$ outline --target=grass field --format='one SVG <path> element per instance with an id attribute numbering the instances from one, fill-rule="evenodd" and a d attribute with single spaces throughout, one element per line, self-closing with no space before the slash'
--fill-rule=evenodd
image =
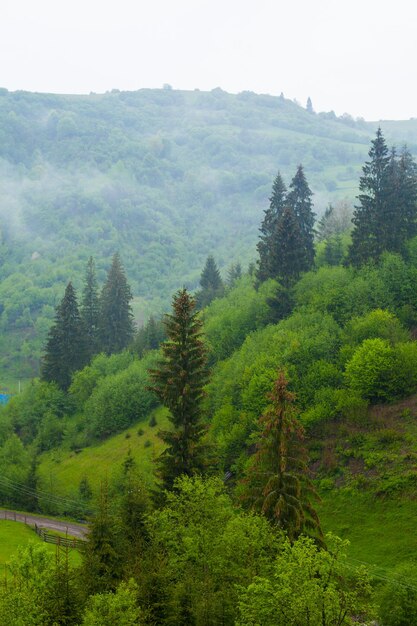
<path id="1" fill-rule="evenodd" d="M 404 561 L 417 559 L 417 535 L 415 531 L 415 527 L 417 516 L 417 501 L 397 498 L 383 499 L 378 498 L 369 493 L 362 493 L 346 490 L 328 492 L 323 497 L 322 502 L 317 508 L 324 532 L 331 531 L 342 538 L 350 540 L 350 545 L 347 558 L 354 564 L 363 563 L 368 566 L 371 573 L 378 577 L 390 576 L 394 567 Z"/>
<path id="2" fill-rule="evenodd" d="M 5 520 L 0 520 L 0 574 L 4 572 L 7 563 L 13 555 L 17 553 L 18 547 L 27 545 L 30 542 L 43 544 L 52 555 L 56 555 L 56 546 L 48 543 L 43 542 L 30 526 L 25 525 L 24 523 Z M 77 550 L 72 549 L 68 551 L 71 565 L 78 565 L 81 561 L 81 556 Z"/>

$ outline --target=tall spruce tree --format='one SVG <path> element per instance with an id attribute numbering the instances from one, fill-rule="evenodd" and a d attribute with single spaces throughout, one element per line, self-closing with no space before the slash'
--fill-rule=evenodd
<path id="1" fill-rule="evenodd" d="M 61 389 L 65 390 L 70 386 L 72 374 L 86 365 L 88 361 L 88 351 L 84 327 L 79 312 L 76 294 L 71 282 L 68 282 L 63 299 L 57 308 L 54 322 L 50 329 L 42 362 L 41 376 L 44 381 L 56 382 Z"/>
<path id="2" fill-rule="evenodd" d="M 318 517 L 310 501 L 318 498 L 309 478 L 305 450 L 302 443 L 303 437 L 303 429 L 297 418 L 294 403 L 295 395 L 288 390 L 288 383 L 282 370 L 274 384 L 273 390 L 268 396 L 271 403 L 259 420 L 260 430 L 259 442 L 243 484 L 244 491 L 243 498 L 251 507 L 267 517 L 271 522 L 286 531 L 290 540 L 294 540 L 301 534 L 309 534 L 321 540 L 322 534 Z"/>
<path id="3" fill-rule="evenodd" d="M 165 316 L 165 323 L 168 340 L 162 344 L 163 358 L 155 369 L 150 370 L 152 389 L 170 412 L 169 418 L 173 426 L 173 431 L 162 432 L 161 436 L 167 447 L 158 460 L 163 489 L 172 489 L 175 479 L 183 474 L 190 476 L 204 472 L 207 465 L 207 447 L 202 440 L 206 430 L 202 418 L 202 401 L 204 394 L 204 387 L 208 379 L 207 352 L 202 339 L 202 323 L 195 309 L 195 300 L 185 289 L 181 289 L 173 298 L 172 313 Z"/>
<path id="4" fill-rule="evenodd" d="M 299 165 L 290 185 L 290 190 L 287 197 L 286 203 L 291 207 L 298 222 L 302 236 L 304 253 L 306 264 L 306 269 L 310 269 L 313 267 L 315 254 L 314 243 L 314 233 L 315 213 L 313 212 L 312 193 L 307 182 L 302 165 Z"/>
<path id="5" fill-rule="evenodd" d="M 298 221 L 291 206 L 287 206 L 280 217 L 277 224 L 274 238 L 275 242 L 274 248 L 271 252 L 272 264 L 275 268 L 275 273 L 274 277 L 285 287 L 291 286 L 299 277 L 301 272 L 309 269 L 309 262 L 304 244 L 304 238 Z"/>
<path id="6" fill-rule="evenodd" d="M 99 307 L 99 303 L 98 288 L 93 257 L 90 257 L 87 264 L 82 300 L 80 310 L 81 318 L 83 322 L 86 332 L 88 352 L 91 358 L 97 352 L 98 346 Z"/>
<path id="7" fill-rule="evenodd" d="M 99 333 L 100 348 L 107 354 L 119 352 L 128 346 L 132 341 L 134 334 L 133 314 L 131 306 L 132 294 L 126 279 L 125 273 L 118 253 L 115 253 L 112 259 L 112 263 L 107 275 L 107 279 L 103 287 L 100 298 Z"/>
<path id="8" fill-rule="evenodd" d="M 370 160 L 366 162 L 362 169 L 363 173 L 360 178 L 359 187 L 360 193 L 358 197 L 359 203 L 355 208 L 352 220 L 354 227 L 352 234 L 352 242 L 349 252 L 349 260 L 354 266 L 359 266 L 371 260 L 377 260 L 386 248 L 387 230 L 397 225 L 387 222 L 389 215 L 389 206 L 393 199 L 392 186 L 396 177 L 395 156 L 390 155 L 382 131 L 379 127 L 376 136 L 372 142 L 369 154 Z"/>
<path id="9" fill-rule="evenodd" d="M 220 273 L 213 256 L 209 255 L 207 259 L 200 278 L 200 282 L 201 290 L 196 295 L 197 304 L 200 309 L 206 306 L 214 299 L 223 295 L 224 291 L 224 286 L 221 278 Z"/>
<path id="10" fill-rule="evenodd" d="M 270 278 L 276 278 L 277 274 L 277 268 L 274 262 L 275 258 L 274 253 L 277 246 L 276 237 L 276 231 L 278 222 L 283 212 L 285 206 L 287 190 L 279 171 L 273 183 L 272 193 L 269 208 L 264 211 L 264 217 L 260 229 L 260 236 L 257 248 L 259 255 L 258 266 L 256 274 L 258 282 L 263 282 Z"/>

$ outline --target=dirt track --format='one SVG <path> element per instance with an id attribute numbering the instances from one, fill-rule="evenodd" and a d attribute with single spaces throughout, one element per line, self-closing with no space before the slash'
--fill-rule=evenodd
<path id="1" fill-rule="evenodd" d="M 5 519 L 25 523 L 32 526 L 36 525 L 42 528 L 54 530 L 65 533 L 71 536 L 82 539 L 87 535 L 87 526 L 80 524 L 52 519 L 30 513 L 26 514 L 8 510 L 0 510 L 0 520 Z"/>

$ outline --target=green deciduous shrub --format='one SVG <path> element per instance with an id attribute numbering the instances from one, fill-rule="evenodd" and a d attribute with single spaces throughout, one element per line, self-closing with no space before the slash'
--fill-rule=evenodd
<path id="1" fill-rule="evenodd" d="M 140 361 L 135 361 L 126 369 L 116 374 L 107 376 L 98 383 L 84 407 L 84 411 L 90 436 L 101 438 L 120 431 L 126 428 L 136 421 L 147 416 L 150 410 L 157 405 L 157 400 L 154 394 L 148 389 L 149 381 L 147 370 L 155 361 L 155 355 L 150 354 Z"/>
<path id="2" fill-rule="evenodd" d="M 357 392 L 372 402 L 386 402 L 408 394 L 415 390 L 417 385 L 417 346 L 414 342 L 402 343 L 393 347 L 385 340 L 377 338 L 365 340 L 356 350 L 346 366 L 346 379 L 350 388 Z"/>

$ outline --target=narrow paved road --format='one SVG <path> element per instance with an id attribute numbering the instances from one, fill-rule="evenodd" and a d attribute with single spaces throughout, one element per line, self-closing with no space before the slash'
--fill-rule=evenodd
<path id="1" fill-rule="evenodd" d="M 35 526 L 35 524 L 39 527 L 66 533 L 71 536 L 82 539 L 86 536 L 88 530 L 86 525 L 79 524 L 47 518 L 30 513 L 26 514 L 8 510 L 0 510 L 0 520 L 3 519 L 11 520 L 25 523 L 29 525 Z"/>

